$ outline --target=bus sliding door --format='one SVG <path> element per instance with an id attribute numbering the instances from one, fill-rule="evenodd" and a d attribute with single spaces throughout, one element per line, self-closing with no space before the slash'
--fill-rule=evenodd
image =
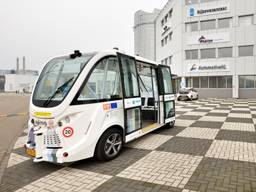
<path id="1" fill-rule="evenodd" d="M 174 92 L 172 84 L 172 80 L 170 67 L 162 65 L 159 65 L 158 68 L 158 75 L 159 85 L 160 105 L 160 122 L 161 124 L 165 124 L 170 123 L 175 121 L 175 99 Z"/>
<path id="2" fill-rule="evenodd" d="M 141 98 L 139 88 L 138 72 L 137 71 L 135 58 L 130 56 L 125 55 L 120 53 L 117 53 L 118 58 L 120 67 L 120 71 L 121 75 L 122 83 L 124 103 L 124 125 L 126 132 L 126 140 L 129 140 L 136 136 L 138 132 L 142 127 L 141 114 Z M 128 137 L 129 134 L 131 138 Z"/>

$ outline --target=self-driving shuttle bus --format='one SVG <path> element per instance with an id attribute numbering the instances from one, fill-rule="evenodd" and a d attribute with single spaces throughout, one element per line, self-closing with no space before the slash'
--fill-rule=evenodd
<path id="1" fill-rule="evenodd" d="M 80 54 L 79 50 L 70 55 L 55 58 L 48 62 L 42 71 L 38 79 L 31 97 L 30 106 L 30 115 L 28 135 L 28 140 L 25 145 L 27 153 L 34 157 L 34 162 L 39 162 L 44 161 L 56 163 L 61 163 L 72 162 L 92 157 L 94 156 L 101 160 L 111 160 L 118 156 L 124 144 L 144 135 L 163 126 L 173 127 L 175 120 L 175 101 L 172 83 L 171 71 L 169 66 L 164 66 L 137 56 L 133 56 L 127 55 L 114 49 L 108 52 L 100 52 Z"/>

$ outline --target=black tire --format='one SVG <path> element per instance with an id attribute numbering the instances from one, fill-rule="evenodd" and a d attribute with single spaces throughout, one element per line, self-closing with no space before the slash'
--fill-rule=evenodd
<path id="1" fill-rule="evenodd" d="M 169 123 L 166 123 L 165 126 L 166 129 L 170 129 L 174 127 L 175 123 L 175 120 Z"/>
<path id="2" fill-rule="evenodd" d="M 122 131 L 116 128 L 112 128 L 103 133 L 103 134 L 99 140 L 96 147 L 95 152 L 95 156 L 98 160 L 103 161 L 109 161 L 119 156 L 123 146 L 123 136 Z M 117 144 L 120 143 L 120 145 L 114 145 Z M 116 136 L 116 139 L 113 138 Z M 109 150 L 109 154 L 108 152 Z"/>

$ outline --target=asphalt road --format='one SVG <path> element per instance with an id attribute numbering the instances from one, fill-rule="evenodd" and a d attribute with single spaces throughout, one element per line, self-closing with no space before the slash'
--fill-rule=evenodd
<path id="1" fill-rule="evenodd" d="M 13 145 L 17 138 L 26 126 L 28 118 L 27 111 L 28 113 L 29 101 L 29 95 L 4 94 L 0 94 L 0 179 L 4 169 L 3 165 L 5 164 L 4 161 L 8 161 L 8 158 Z"/>

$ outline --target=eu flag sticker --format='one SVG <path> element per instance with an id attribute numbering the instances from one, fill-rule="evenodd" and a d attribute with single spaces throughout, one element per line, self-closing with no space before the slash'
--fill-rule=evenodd
<path id="1" fill-rule="evenodd" d="M 117 109 L 117 103 L 111 103 L 111 109 Z"/>

